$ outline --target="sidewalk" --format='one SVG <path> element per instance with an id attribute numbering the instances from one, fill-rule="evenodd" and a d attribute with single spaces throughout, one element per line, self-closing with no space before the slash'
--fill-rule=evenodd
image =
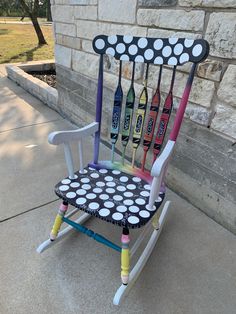
<path id="1" fill-rule="evenodd" d="M 171 191 L 167 192 L 167 198 L 172 201 L 171 208 L 166 224 L 155 249 L 140 277 L 120 308 L 112 306 L 112 298 L 120 282 L 120 257 L 115 252 L 74 231 L 62 241 L 41 255 L 36 253 L 36 247 L 48 237 L 59 202 L 54 192 L 54 186 L 66 173 L 62 148 L 47 144 L 47 136 L 51 131 L 74 128 L 71 124 L 45 105 L 5 77 L 4 66 L 0 66 L 0 191 L 0 237 L 1 241 L 0 264 L 1 273 L 0 288 L 0 314 L 80 313 L 99 314 L 125 313 L 148 314 L 235 314 L 236 304 L 236 237 Z M 92 218 L 86 225 L 101 234 L 110 236 L 116 243 L 120 236 L 120 229 Z M 89 162 L 92 156 L 91 149 L 92 139 L 86 143 L 86 156 Z M 102 146 L 101 152 L 104 158 L 108 153 L 108 148 Z"/>

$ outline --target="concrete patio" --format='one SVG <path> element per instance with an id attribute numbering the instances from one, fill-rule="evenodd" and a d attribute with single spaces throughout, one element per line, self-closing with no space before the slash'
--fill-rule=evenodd
<path id="1" fill-rule="evenodd" d="M 0 233 L 1 243 L 0 266 L 1 271 L 0 292 L 0 314 L 51 313 L 116 313 L 207 314 L 236 314 L 236 246 L 235 235 L 226 230 L 169 189 L 167 197 L 172 201 L 170 212 L 165 226 L 156 248 L 138 280 L 121 307 L 113 307 L 112 302 L 113 295 L 120 284 L 120 259 L 116 253 L 98 244 L 81 234 L 73 232 L 62 241 L 41 255 L 36 253 L 36 247 L 48 237 L 59 202 L 54 192 L 53 186 L 66 174 L 62 149 L 47 144 L 47 134 L 54 130 L 69 129 L 74 127 L 59 115 L 11 81 L 7 79 L 4 65 L 0 67 L 0 173 L 1 177 L 0 218 Z M 120 229 L 92 218 L 86 225 L 104 235 L 109 235 L 116 243 L 120 236 Z M 85 147 L 87 160 L 91 159 L 92 137 Z M 106 156 L 109 148 L 102 146 L 102 155 Z"/>

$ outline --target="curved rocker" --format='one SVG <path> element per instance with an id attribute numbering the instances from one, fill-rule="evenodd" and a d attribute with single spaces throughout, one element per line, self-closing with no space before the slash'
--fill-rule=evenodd
<path id="1" fill-rule="evenodd" d="M 119 305 L 122 299 L 129 291 L 132 287 L 133 283 L 134 284 L 146 263 L 153 250 L 161 232 L 166 219 L 167 214 L 170 203 L 168 200 L 165 204 L 159 219 L 159 229 L 154 229 L 146 246 L 139 258 L 136 264 L 130 272 L 129 281 L 128 285 L 126 285 L 122 284 L 118 289 L 113 299 L 113 304 L 115 305 Z M 138 243 L 141 244 L 141 241 Z M 131 251 L 132 253 L 132 248 Z"/>

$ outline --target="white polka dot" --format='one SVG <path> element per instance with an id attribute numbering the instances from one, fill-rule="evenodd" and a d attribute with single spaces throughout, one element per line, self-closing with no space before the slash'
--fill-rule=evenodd
<path id="1" fill-rule="evenodd" d="M 63 185 L 59 187 L 59 190 L 62 191 L 67 191 L 69 188 L 69 186 L 65 185 Z"/>
<path id="2" fill-rule="evenodd" d="M 177 61 L 178 62 L 176 58 L 175 57 L 171 57 L 168 61 L 168 65 L 177 65 Z"/>
<path id="3" fill-rule="evenodd" d="M 76 182 L 73 182 L 69 185 L 73 188 L 76 188 L 80 186 L 80 183 Z"/>
<path id="4" fill-rule="evenodd" d="M 97 173 L 93 173 L 89 175 L 93 178 L 99 178 L 99 174 Z"/>
<path id="5" fill-rule="evenodd" d="M 163 58 L 161 57 L 156 57 L 154 61 L 154 64 L 163 64 Z"/>
<path id="6" fill-rule="evenodd" d="M 122 56 L 121 54 L 120 60 L 127 61 L 129 61 L 129 56 L 125 54 L 123 54 Z"/>
<path id="7" fill-rule="evenodd" d="M 155 50 L 159 50 L 162 49 L 163 45 L 163 41 L 161 39 L 157 39 L 157 41 L 156 39 L 153 45 Z"/>
<path id="8" fill-rule="evenodd" d="M 141 48 L 145 48 L 147 46 L 148 42 L 146 38 L 140 38 L 138 41 L 138 46 Z"/>
<path id="9" fill-rule="evenodd" d="M 113 170 L 112 173 L 116 175 L 119 175 L 121 172 L 117 170 Z"/>
<path id="10" fill-rule="evenodd" d="M 113 56 L 115 55 L 115 50 L 113 48 L 109 47 L 110 48 L 106 49 L 106 54 Z"/>
<path id="11" fill-rule="evenodd" d="M 116 209 L 118 210 L 116 211 L 122 212 L 126 212 L 127 211 L 127 207 L 123 205 L 118 206 Z"/>
<path id="12" fill-rule="evenodd" d="M 133 195 L 133 193 L 131 192 L 125 192 L 124 195 L 126 197 L 132 197 Z"/>
<path id="13" fill-rule="evenodd" d="M 104 206 L 108 208 L 110 208 L 114 207 L 115 204 L 113 202 L 109 201 L 105 202 L 104 201 Z"/>
<path id="14" fill-rule="evenodd" d="M 109 187 L 115 187 L 116 186 L 115 182 L 108 182 L 105 184 Z"/>
<path id="15" fill-rule="evenodd" d="M 128 184 L 127 187 L 128 189 L 132 190 L 136 189 L 136 185 L 132 184 Z"/>
<path id="16" fill-rule="evenodd" d="M 97 39 L 95 42 L 95 47 L 98 49 L 103 49 L 105 45 L 105 43 L 103 39 Z"/>
<path id="17" fill-rule="evenodd" d="M 85 169 L 81 170 L 79 170 L 79 173 L 82 174 L 86 174 L 88 171 Z"/>
<path id="18" fill-rule="evenodd" d="M 123 197 L 119 195 L 114 195 L 113 198 L 115 201 L 122 201 L 123 199 Z"/>
<path id="19" fill-rule="evenodd" d="M 117 41 L 117 36 L 115 35 L 111 35 L 113 36 L 109 36 L 108 39 L 107 39 L 110 44 L 115 44 Z"/>
<path id="20" fill-rule="evenodd" d="M 88 190 L 92 187 L 88 184 L 84 184 L 81 186 L 83 188 L 81 189 Z"/>
<path id="21" fill-rule="evenodd" d="M 105 179 L 105 181 L 113 181 L 113 177 L 109 176 L 107 176 L 103 179 Z"/>
<path id="22" fill-rule="evenodd" d="M 143 191 L 139 194 L 144 197 L 148 197 L 150 194 L 150 193 L 146 191 Z"/>
<path id="23" fill-rule="evenodd" d="M 174 54 L 176 55 L 180 55 L 182 53 L 183 49 L 183 45 L 179 43 L 174 47 Z"/>
<path id="24" fill-rule="evenodd" d="M 69 176 L 69 179 L 76 180 L 74 179 L 78 179 L 78 176 L 74 174 L 74 176 L 73 177 Z"/>
<path id="25" fill-rule="evenodd" d="M 194 42 L 194 40 L 190 39 L 185 39 L 184 44 L 186 48 L 188 48 L 192 46 Z"/>
<path id="26" fill-rule="evenodd" d="M 148 184 L 144 185 L 144 187 L 146 190 L 150 190 L 151 188 L 152 187 Z"/>
<path id="27" fill-rule="evenodd" d="M 76 204 L 81 205 L 85 204 L 86 203 L 86 199 L 84 198 L 79 198 L 76 200 Z"/>
<path id="28" fill-rule="evenodd" d="M 118 220 L 117 221 L 122 219 L 123 218 L 123 214 L 119 213 L 117 213 L 117 212 L 113 214 L 112 217 L 114 220 Z"/>
<path id="29" fill-rule="evenodd" d="M 89 204 L 89 208 L 93 210 L 95 210 L 99 208 L 99 204 L 95 202 L 93 202 Z"/>
<path id="30" fill-rule="evenodd" d="M 97 169 L 90 167 L 89 166 L 89 170 L 94 171 Z"/>
<path id="31" fill-rule="evenodd" d="M 123 204 L 124 202 L 124 205 L 130 206 L 133 205 L 134 201 L 133 203 L 133 200 L 129 199 L 125 200 L 124 200 Z"/>
<path id="32" fill-rule="evenodd" d="M 87 199 L 95 199 L 96 198 L 96 194 L 92 193 L 88 193 L 86 196 Z"/>
<path id="33" fill-rule="evenodd" d="M 122 192 L 126 191 L 126 187 L 119 185 L 121 186 L 117 186 L 117 190 L 121 192 Z"/>
<path id="34" fill-rule="evenodd" d="M 91 181 L 87 178 L 82 178 L 81 181 L 83 183 L 89 183 Z"/>
<path id="35" fill-rule="evenodd" d="M 135 206 L 130 206 L 129 209 L 130 212 L 135 213 L 139 212 L 139 207 Z"/>
<path id="36" fill-rule="evenodd" d="M 192 51 L 193 56 L 197 57 L 198 56 L 202 53 L 203 47 L 202 49 L 202 45 L 198 44 L 195 46 L 194 47 Z"/>
<path id="37" fill-rule="evenodd" d="M 143 64 L 144 60 L 143 56 L 139 55 L 135 57 L 135 62 L 142 62 Z"/>
<path id="38" fill-rule="evenodd" d="M 126 47 L 125 46 L 123 43 L 119 43 L 116 47 L 116 51 L 120 54 L 124 53 Z"/>
<path id="39" fill-rule="evenodd" d="M 100 169 L 99 172 L 105 174 L 109 171 L 106 169 Z"/>
<path id="40" fill-rule="evenodd" d="M 70 184 L 71 182 L 72 181 L 68 179 L 64 179 L 60 182 L 63 184 Z"/>
<path id="41" fill-rule="evenodd" d="M 128 50 L 128 51 L 130 55 L 134 55 L 137 54 L 138 50 L 137 46 L 135 45 L 131 45 Z"/>
<path id="42" fill-rule="evenodd" d="M 135 182 L 140 182 L 142 180 L 138 177 L 134 177 L 131 179 Z"/>
<path id="43" fill-rule="evenodd" d="M 155 211 L 156 210 L 156 206 L 154 206 L 151 208 L 150 209 L 148 205 L 146 205 L 145 208 L 149 211 Z"/>
<path id="44" fill-rule="evenodd" d="M 179 38 L 177 38 L 171 37 L 173 38 L 169 38 L 169 40 L 168 40 L 171 45 L 172 43 L 172 45 L 176 43 L 177 43 L 178 39 Z"/>
<path id="45" fill-rule="evenodd" d="M 115 193 L 115 189 L 111 188 L 107 188 L 106 191 L 106 192 L 110 194 Z"/>
<path id="46" fill-rule="evenodd" d="M 83 189 L 79 189 L 75 192 L 79 195 L 84 195 L 88 192 L 87 191 Z"/>
<path id="47" fill-rule="evenodd" d="M 128 181 L 128 177 L 124 176 L 121 176 L 120 179 L 121 182 L 127 182 Z"/>
<path id="48" fill-rule="evenodd" d="M 163 56 L 165 57 L 169 57 L 171 55 L 172 51 L 171 47 L 169 46 L 165 46 L 162 51 Z"/>
<path id="49" fill-rule="evenodd" d="M 154 201 L 159 202 L 163 201 L 162 200 L 162 199 L 163 198 L 159 197 Z"/>
<path id="50" fill-rule="evenodd" d="M 135 204 L 136 203 L 139 205 L 144 205 L 146 203 L 144 199 L 138 198 L 135 200 Z"/>
<path id="51" fill-rule="evenodd" d="M 151 60 L 153 58 L 154 54 L 153 50 L 151 49 L 147 49 L 144 54 L 145 59 L 147 60 Z"/>
<path id="52" fill-rule="evenodd" d="M 110 210 L 106 208 L 103 208 L 99 210 L 99 215 L 103 217 L 105 217 L 109 215 L 110 214 Z"/>
<path id="53" fill-rule="evenodd" d="M 139 218 L 134 216 L 130 216 L 129 218 L 128 216 L 128 222 L 132 224 L 136 224 L 139 223 L 140 219 L 139 221 Z"/>
<path id="54" fill-rule="evenodd" d="M 100 188 L 94 188 L 93 191 L 95 193 L 101 193 L 102 191 L 102 189 Z"/>
<path id="55" fill-rule="evenodd" d="M 72 198 L 76 197 L 76 193 L 74 192 L 68 192 L 66 195 L 67 198 Z"/>
<path id="56" fill-rule="evenodd" d="M 149 212 L 145 210 L 141 210 L 139 213 L 139 214 L 142 218 L 146 218 L 150 217 L 150 213 Z"/>
<path id="57" fill-rule="evenodd" d="M 97 181 L 99 182 L 96 182 L 96 185 L 99 187 L 104 187 L 105 185 L 105 183 L 101 181 Z"/>
<path id="58" fill-rule="evenodd" d="M 133 39 L 133 36 L 126 35 L 123 37 L 123 41 L 126 43 L 131 43 Z"/>
<path id="59" fill-rule="evenodd" d="M 109 196 L 106 194 L 102 194 L 98 197 L 102 200 L 106 200 L 109 199 Z"/>
<path id="60" fill-rule="evenodd" d="M 186 53 L 185 53 L 181 55 L 179 60 L 181 64 L 185 63 L 185 62 L 189 61 L 189 55 Z"/>

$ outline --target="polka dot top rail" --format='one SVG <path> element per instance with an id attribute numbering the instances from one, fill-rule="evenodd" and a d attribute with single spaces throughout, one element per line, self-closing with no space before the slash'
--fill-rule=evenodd
<path id="1" fill-rule="evenodd" d="M 99 218 L 120 226 L 131 228 L 138 228 L 146 224 L 152 217 L 161 204 L 164 198 L 164 193 L 160 193 L 152 210 L 148 209 L 148 202 L 150 190 L 150 185 L 145 181 L 138 177 L 116 170 L 110 170 L 103 168 L 99 170 L 96 170 L 90 167 L 85 168 L 83 173 L 77 172 L 74 179 L 65 178 L 55 186 L 55 190 L 57 195 L 68 202 L 72 205 L 86 212 Z"/>
<path id="2" fill-rule="evenodd" d="M 209 49 L 209 45 L 204 39 L 200 39 L 170 38 L 143 38 L 130 36 L 112 35 L 114 36 L 99 35 L 94 38 L 93 43 L 94 51 L 99 54 L 105 54 L 113 56 L 118 60 L 139 62 L 146 63 L 151 63 L 160 65 L 164 64 L 169 65 L 181 65 L 187 62 L 199 63 L 207 57 Z"/>

